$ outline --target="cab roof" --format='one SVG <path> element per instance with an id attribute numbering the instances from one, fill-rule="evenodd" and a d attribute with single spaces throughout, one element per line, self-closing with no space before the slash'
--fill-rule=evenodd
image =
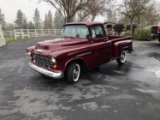
<path id="1" fill-rule="evenodd" d="M 68 25 L 83 25 L 90 26 L 98 24 L 104 24 L 101 22 L 70 22 L 72 23 L 67 23 L 63 26 Z"/>

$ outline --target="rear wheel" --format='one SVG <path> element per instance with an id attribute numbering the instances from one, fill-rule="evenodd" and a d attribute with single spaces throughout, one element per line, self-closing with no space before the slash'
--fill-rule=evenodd
<path id="1" fill-rule="evenodd" d="M 121 65 L 124 64 L 127 58 L 127 52 L 124 50 L 123 50 L 120 55 L 120 58 L 117 59 L 117 63 Z"/>
<path id="2" fill-rule="evenodd" d="M 67 81 L 70 83 L 74 83 L 78 82 L 79 78 L 80 78 L 81 68 L 79 63 L 78 62 L 74 62 L 70 64 L 69 64 L 66 75 Z"/>

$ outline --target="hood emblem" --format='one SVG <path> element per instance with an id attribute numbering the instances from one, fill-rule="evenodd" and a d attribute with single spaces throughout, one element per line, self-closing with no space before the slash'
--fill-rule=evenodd
<path id="1" fill-rule="evenodd" d="M 43 53 L 43 50 L 37 49 L 35 51 L 36 54 L 40 54 Z"/>

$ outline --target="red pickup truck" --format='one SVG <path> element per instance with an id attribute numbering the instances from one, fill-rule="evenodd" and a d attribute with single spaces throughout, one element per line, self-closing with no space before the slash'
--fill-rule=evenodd
<path id="1" fill-rule="evenodd" d="M 30 55 L 30 59 L 29 66 L 34 70 L 47 76 L 57 79 L 62 78 L 65 76 L 67 80 L 71 83 L 75 83 L 79 80 L 81 72 L 81 64 L 84 64 L 88 69 L 92 69 L 116 59 L 119 64 L 123 64 L 126 60 L 127 56 L 127 52 L 130 53 L 133 51 L 132 45 L 132 41 L 130 36 L 113 36 L 111 35 L 107 36 L 105 30 L 104 26 L 102 23 L 96 22 L 77 22 L 75 23 L 69 23 L 65 24 L 63 28 L 63 32 L 61 38 L 59 38 L 52 40 L 47 40 L 42 42 L 38 42 L 35 46 L 32 46 L 26 49 L 27 53 Z"/>

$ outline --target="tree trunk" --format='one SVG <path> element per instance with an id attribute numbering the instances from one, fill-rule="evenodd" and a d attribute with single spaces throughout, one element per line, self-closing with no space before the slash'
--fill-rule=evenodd
<path id="1" fill-rule="evenodd" d="M 130 25 L 131 37 L 133 34 L 133 19 L 131 18 Z"/>
<path id="2" fill-rule="evenodd" d="M 91 21 L 95 21 L 94 20 L 96 16 L 94 14 L 91 19 Z"/>
<path id="3" fill-rule="evenodd" d="M 67 18 L 65 18 L 65 23 L 73 22 L 73 17 L 67 16 Z"/>

